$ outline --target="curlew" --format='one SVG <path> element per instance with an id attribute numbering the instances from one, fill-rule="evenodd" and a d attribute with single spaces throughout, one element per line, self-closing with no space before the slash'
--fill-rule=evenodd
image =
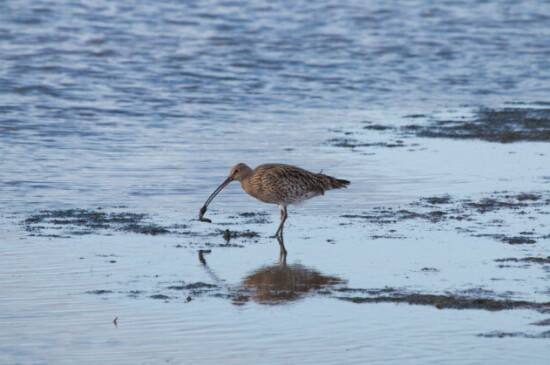
<path id="1" fill-rule="evenodd" d="M 298 204 L 305 200 L 321 195 L 327 190 L 346 188 L 351 182 L 319 173 L 313 173 L 295 166 L 282 164 L 264 164 L 257 167 L 253 170 L 244 163 L 239 163 L 232 168 L 228 177 L 208 198 L 200 211 L 199 217 L 201 221 L 211 222 L 211 220 L 203 217 L 208 205 L 219 192 L 231 182 L 235 180 L 239 181 L 244 191 L 262 202 L 279 205 L 281 217 L 279 226 L 275 234 L 276 237 L 282 238 L 284 224 L 288 216 L 286 207 L 291 204 Z"/>

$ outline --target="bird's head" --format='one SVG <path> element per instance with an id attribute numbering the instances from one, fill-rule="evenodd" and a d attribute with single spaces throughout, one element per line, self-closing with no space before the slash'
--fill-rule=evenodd
<path id="1" fill-rule="evenodd" d="M 231 170 L 229 175 L 229 179 L 234 180 L 241 181 L 245 179 L 250 175 L 252 171 L 250 167 L 243 163 L 238 163 L 238 164 L 234 166 Z"/>

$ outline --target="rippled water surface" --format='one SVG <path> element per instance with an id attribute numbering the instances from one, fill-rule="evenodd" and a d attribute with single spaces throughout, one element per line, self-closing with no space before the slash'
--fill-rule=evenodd
<path id="1" fill-rule="evenodd" d="M 391 1 L 285 1 L 276 3 L 264 1 L 2 1 L 0 17 L 0 363 L 155 363 L 159 362 L 350 363 L 546 363 L 550 349 L 549 227 L 550 223 L 550 3 L 538 1 Z M 280 265 L 278 242 L 271 238 L 279 220 L 277 207 L 265 205 L 244 194 L 236 182 L 224 190 L 208 208 L 213 225 L 196 221 L 200 206 L 238 161 L 254 166 L 267 162 L 285 162 L 350 180 L 350 189 L 328 193 L 290 210 L 284 233 L 288 264 Z"/>

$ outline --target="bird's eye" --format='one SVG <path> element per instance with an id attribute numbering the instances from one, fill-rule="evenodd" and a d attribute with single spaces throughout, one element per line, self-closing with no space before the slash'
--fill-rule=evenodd
<path id="1" fill-rule="evenodd" d="M 238 173 L 239 171 L 239 169 L 237 169 L 236 168 L 235 173 Z"/>

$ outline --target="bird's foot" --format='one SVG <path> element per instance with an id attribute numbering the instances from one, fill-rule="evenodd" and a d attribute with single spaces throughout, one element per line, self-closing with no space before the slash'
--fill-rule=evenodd
<path id="1" fill-rule="evenodd" d="M 283 238 L 283 234 L 282 231 L 277 231 L 274 235 L 270 236 L 270 238 L 274 238 L 281 239 Z"/>

